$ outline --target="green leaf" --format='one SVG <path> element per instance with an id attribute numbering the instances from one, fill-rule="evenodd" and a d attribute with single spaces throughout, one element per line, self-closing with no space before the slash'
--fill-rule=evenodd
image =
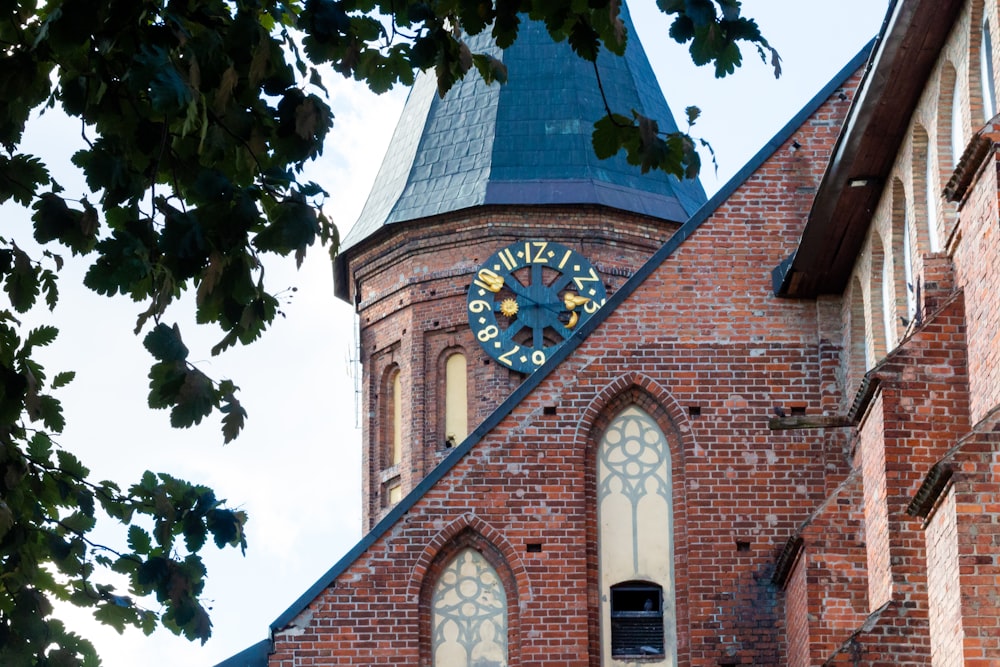
<path id="1" fill-rule="evenodd" d="M 39 158 L 29 155 L 17 154 L 9 158 L 0 154 L 0 204 L 12 200 L 23 206 L 30 205 L 39 187 L 51 183 L 48 171 Z"/>
<path id="2" fill-rule="evenodd" d="M 270 224 L 255 237 L 253 244 L 260 249 L 286 255 L 296 250 L 311 245 L 319 232 L 319 226 L 315 210 L 303 201 L 292 198 L 279 204 L 272 213 Z"/>
<path id="3" fill-rule="evenodd" d="M 23 313 L 30 309 L 35 303 L 39 294 L 39 268 L 32 264 L 31 259 L 16 246 L 13 250 L 14 262 L 11 270 L 7 275 L 4 284 L 4 290 L 8 295 L 12 305 L 17 312 Z"/>
<path id="4" fill-rule="evenodd" d="M 219 410 L 223 413 L 222 425 L 222 429 L 224 437 L 224 443 L 227 444 L 235 440 L 244 427 L 247 416 L 246 410 L 241 405 L 239 401 L 233 395 L 229 394 L 223 399 L 223 403 Z"/>
<path id="5" fill-rule="evenodd" d="M 178 325 L 169 326 L 163 323 L 159 323 L 144 337 L 143 344 L 153 357 L 162 362 L 181 362 L 186 360 L 189 351 L 182 341 Z"/>
<path id="6" fill-rule="evenodd" d="M 67 385 L 74 379 L 76 374 L 75 371 L 64 371 L 55 375 L 52 381 L 51 386 L 52 389 L 57 389 Z"/>
<path id="7" fill-rule="evenodd" d="M 56 433 L 61 433 L 65 427 L 65 419 L 61 404 L 58 400 L 51 396 L 46 395 L 40 397 L 41 409 L 41 418 L 45 427 Z"/>
<path id="8" fill-rule="evenodd" d="M 58 464 L 61 471 L 69 475 L 76 480 L 83 480 L 89 475 L 89 471 L 75 455 L 63 449 L 58 449 L 56 453 Z"/>
<path id="9" fill-rule="evenodd" d="M 217 403 L 217 397 L 211 381 L 203 374 L 195 369 L 186 373 L 184 381 L 179 389 L 175 405 L 171 411 L 170 424 L 176 428 L 187 428 L 199 423 L 210 414 Z"/>
<path id="10" fill-rule="evenodd" d="M 45 325 L 31 330 L 25 339 L 25 354 L 29 351 L 31 347 L 42 346 L 46 346 L 52 343 L 58 335 L 59 330 L 55 326 Z"/>
<path id="11" fill-rule="evenodd" d="M 619 115 L 607 115 L 595 122 L 595 129 L 592 135 L 592 143 L 596 156 L 600 159 L 606 159 L 616 155 L 635 132 L 634 123 L 629 119 Z"/>
<path id="12" fill-rule="evenodd" d="M 151 539 L 148 533 L 140 527 L 136 525 L 131 525 L 128 531 L 128 545 L 131 550 L 140 555 L 145 555 L 149 554 L 152 548 L 152 544 Z"/>
<path id="13" fill-rule="evenodd" d="M 42 432 L 36 432 L 29 441 L 27 450 L 29 455 L 34 459 L 46 462 L 48 461 L 52 451 L 52 444 L 51 440 L 47 434 Z"/>

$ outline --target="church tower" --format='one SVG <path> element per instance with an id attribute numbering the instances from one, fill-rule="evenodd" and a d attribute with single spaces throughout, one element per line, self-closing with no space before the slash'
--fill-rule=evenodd
<path id="1" fill-rule="evenodd" d="M 360 354 L 363 376 L 363 527 L 370 530 L 386 512 L 411 490 L 536 368 L 545 362 L 706 199 L 698 181 L 681 182 L 660 172 L 642 174 L 621 156 L 598 161 L 591 145 L 592 124 L 606 112 L 592 64 L 577 57 L 566 43 L 553 43 L 543 24 L 524 20 L 515 45 L 492 53 L 509 68 L 508 83 L 488 86 L 472 73 L 440 99 L 433 74 L 420 74 L 410 94 L 375 183 L 359 220 L 343 240 L 334 268 L 336 295 L 354 305 L 360 319 Z M 621 13 L 630 37 L 624 58 L 604 53 L 597 59 L 602 86 L 611 109 L 623 112 L 633 109 L 656 120 L 665 133 L 677 129 L 624 6 Z M 472 52 L 489 50 L 488 39 L 470 39 Z"/>

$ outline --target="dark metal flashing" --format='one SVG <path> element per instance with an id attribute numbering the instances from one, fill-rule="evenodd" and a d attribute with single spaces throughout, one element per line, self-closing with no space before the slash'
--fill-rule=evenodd
<path id="1" fill-rule="evenodd" d="M 937 59 L 955 18 L 963 5 L 963 0 L 893 0 L 879 36 L 875 40 L 873 54 L 822 181 L 797 250 L 778 290 L 780 296 L 806 298 L 843 292 L 870 223 L 871 215 L 882 194 L 882 188 L 905 136 L 915 106 Z"/>
<path id="2" fill-rule="evenodd" d="M 858 390 L 855 395 L 853 403 L 848 415 L 848 418 L 855 424 L 859 423 L 862 417 L 867 410 L 877 390 L 881 383 L 881 379 L 872 373 L 881 368 L 881 364 L 864 376 Z"/>
<path id="3" fill-rule="evenodd" d="M 906 513 L 911 516 L 923 519 L 928 517 L 944 491 L 947 487 L 954 471 L 949 464 L 939 461 L 931 469 L 925 478 L 923 483 L 906 509 Z"/>
<path id="4" fill-rule="evenodd" d="M 268 661 L 268 657 L 273 651 L 273 645 L 271 639 L 265 639 L 219 663 L 214 667 L 266 667 Z"/>
<path id="5" fill-rule="evenodd" d="M 981 130 L 975 134 L 967 146 L 960 159 L 957 166 L 944 190 L 944 194 L 947 199 L 955 203 L 963 203 L 969 188 L 975 180 L 987 156 L 995 150 L 998 137 L 996 125 L 991 121 Z"/>
<path id="6" fill-rule="evenodd" d="M 804 545 L 804 539 L 799 535 L 793 535 L 787 541 L 777 559 L 775 565 L 775 570 L 771 578 L 772 583 L 783 589 L 784 589 L 793 568 L 798 559 Z"/>
<path id="7" fill-rule="evenodd" d="M 434 486 L 533 391 L 598 327 L 664 262 L 755 172 L 759 169 L 844 82 L 860 65 L 871 46 L 865 48 L 825 86 L 776 134 L 757 152 L 751 160 L 677 230 L 653 256 L 635 272 L 595 315 L 586 321 L 545 364 L 525 379 L 503 403 L 460 444 L 455 448 L 363 538 L 280 615 L 271 625 L 272 636 L 282 631 L 346 570 L 415 506 L 426 493 Z"/>

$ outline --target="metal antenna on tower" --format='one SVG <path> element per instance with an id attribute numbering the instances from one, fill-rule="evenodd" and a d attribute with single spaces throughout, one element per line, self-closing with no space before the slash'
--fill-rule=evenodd
<path id="1" fill-rule="evenodd" d="M 360 340 L 360 322 L 359 318 L 356 314 L 354 318 L 353 337 L 353 349 L 348 350 L 347 361 L 348 375 L 352 378 L 354 393 L 354 403 L 355 425 L 356 429 L 361 428 L 361 409 L 362 400 L 361 396 L 362 386 L 361 384 L 362 378 Z"/>

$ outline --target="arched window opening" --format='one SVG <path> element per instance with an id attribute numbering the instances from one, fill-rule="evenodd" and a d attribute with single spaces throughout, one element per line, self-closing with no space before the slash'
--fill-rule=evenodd
<path id="1" fill-rule="evenodd" d="M 390 465 L 396 465 L 402 461 L 402 398 L 401 373 L 397 371 L 393 376 L 391 394 L 392 392 L 392 441 Z"/>
<path id="2" fill-rule="evenodd" d="M 926 252 L 938 252 L 937 220 L 939 189 L 937 182 L 937 174 L 932 156 L 932 148 L 928 133 L 920 123 L 915 125 L 912 141 L 913 162 L 912 167 L 913 189 L 917 224 L 913 227 L 918 232 L 915 238 L 918 246 Z"/>
<path id="3" fill-rule="evenodd" d="M 984 118 L 984 124 L 996 115 L 995 80 L 994 75 L 992 40 L 989 19 L 984 19 L 981 30 L 980 43 L 980 73 Z"/>
<path id="4" fill-rule="evenodd" d="M 664 637 L 663 588 L 657 584 L 640 581 L 630 581 L 611 586 L 610 593 L 611 639 L 611 653 L 613 658 L 650 658 L 663 657 L 665 653 Z"/>
<path id="5" fill-rule="evenodd" d="M 669 665 L 676 659 L 676 623 L 673 566 L 673 508 L 670 447 L 656 420 L 634 404 L 626 408 L 613 419 L 604 433 L 597 451 L 598 581 L 600 585 L 602 654 L 606 665 L 618 657 L 662 659 Z"/>
<path id="6" fill-rule="evenodd" d="M 864 303 L 864 296 L 860 279 L 855 277 L 851 286 L 848 336 L 848 358 L 846 363 L 847 379 L 847 395 L 851 397 L 860 385 L 861 380 L 867 369 L 874 365 L 873 353 L 866 339 L 866 323 Z"/>
<path id="7" fill-rule="evenodd" d="M 954 77 L 951 100 L 950 129 L 952 161 L 953 168 L 957 166 L 965 148 L 964 129 L 964 121 L 962 111 L 961 95 L 962 91 L 961 79 L 957 76 Z"/>
<path id="8" fill-rule="evenodd" d="M 886 352 L 894 348 L 896 343 L 895 310 L 895 297 L 892 276 L 892 259 L 890 253 L 885 253 L 883 258 L 881 283 L 882 289 L 882 316 L 884 332 L 885 348 Z"/>
<path id="9" fill-rule="evenodd" d="M 938 231 L 938 200 L 940 196 L 937 173 L 932 158 L 929 141 L 924 161 L 925 167 L 926 201 L 927 217 L 928 247 L 931 253 L 940 252 L 940 241 Z"/>
<path id="10" fill-rule="evenodd" d="M 886 307 L 886 337 L 889 349 L 895 346 L 916 312 L 916 287 L 915 279 L 908 204 L 903 184 L 899 179 L 895 179 L 892 188 L 892 210 L 891 219 L 892 261 L 886 263 L 886 275 L 882 285 L 891 284 L 895 299 L 885 298 L 884 303 Z M 891 293 L 887 291 L 886 298 Z"/>
<path id="11" fill-rule="evenodd" d="M 455 353 L 448 356 L 445 365 L 445 423 L 444 432 L 445 446 L 451 447 L 463 441 L 468 434 L 468 400 L 467 361 L 465 355 L 461 353 Z"/>
<path id="12" fill-rule="evenodd" d="M 917 309 L 917 299 L 916 284 L 913 269 L 913 254 L 910 239 L 910 233 L 907 215 L 904 219 L 904 227 L 902 231 L 902 246 L 906 300 L 906 324 L 913 320 L 915 314 Z"/>
<path id="13" fill-rule="evenodd" d="M 873 363 L 886 356 L 887 348 L 895 336 L 889 333 L 895 329 L 886 325 L 886 311 L 894 311 L 894 307 L 886 305 L 894 303 L 894 299 L 891 297 L 892 287 L 891 279 L 885 280 L 887 275 L 891 275 L 890 257 L 885 253 L 880 234 L 875 234 L 872 239 L 872 246 L 870 270 L 871 283 L 869 287 L 869 316 L 866 321 L 872 342 Z"/>
<path id="14" fill-rule="evenodd" d="M 431 602 L 431 647 L 434 667 L 506 667 L 508 659 L 507 616 L 507 597 L 499 574 L 480 552 L 472 548 L 465 548 L 443 569 L 433 591 Z"/>

